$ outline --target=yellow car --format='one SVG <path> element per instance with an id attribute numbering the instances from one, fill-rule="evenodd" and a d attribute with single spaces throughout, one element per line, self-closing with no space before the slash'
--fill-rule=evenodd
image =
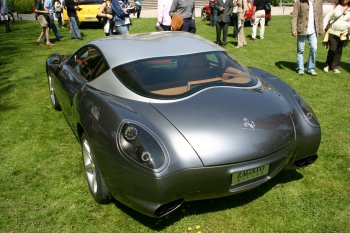
<path id="1" fill-rule="evenodd" d="M 77 11 L 77 15 L 79 20 L 79 23 L 94 22 L 98 22 L 96 16 L 100 7 L 102 3 L 102 0 L 80 0 L 79 3 L 79 7 L 82 9 L 79 11 Z M 63 19 L 65 24 L 68 24 L 69 20 L 66 9 L 64 9 L 63 12 Z"/>

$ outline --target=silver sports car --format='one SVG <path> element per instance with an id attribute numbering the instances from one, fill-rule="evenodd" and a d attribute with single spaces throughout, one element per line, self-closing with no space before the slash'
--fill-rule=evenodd
<path id="1" fill-rule="evenodd" d="M 222 48 L 199 36 L 183 32 L 157 32 L 153 33 L 102 38 L 88 43 L 69 56 L 53 55 L 47 59 L 46 67 L 51 101 L 54 108 L 63 112 L 74 133 L 81 144 L 83 161 L 89 190 L 98 203 L 107 202 L 114 198 L 135 210 L 152 217 L 161 217 L 175 210 L 185 201 L 214 198 L 230 195 L 248 190 L 263 184 L 284 169 L 295 169 L 307 166 L 316 160 L 321 137 L 320 126 L 311 108 L 295 90 L 273 75 L 256 68 L 246 68 Z"/>

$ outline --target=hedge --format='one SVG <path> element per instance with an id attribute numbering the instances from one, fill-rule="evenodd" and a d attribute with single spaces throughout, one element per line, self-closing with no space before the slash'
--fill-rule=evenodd
<path id="1" fill-rule="evenodd" d="M 33 11 L 32 4 L 36 3 L 35 2 L 35 0 L 6 0 L 9 2 L 7 2 L 9 10 L 10 10 L 14 12 L 21 13 L 32 13 Z"/>

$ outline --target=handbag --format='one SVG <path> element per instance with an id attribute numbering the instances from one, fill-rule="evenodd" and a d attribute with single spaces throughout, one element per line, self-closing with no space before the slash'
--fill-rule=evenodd
<path id="1" fill-rule="evenodd" d="M 97 13 L 96 17 L 99 23 L 103 24 L 103 25 L 107 22 L 107 18 L 105 17 L 99 16 Z"/>
<path id="2" fill-rule="evenodd" d="M 265 6 L 264 4 L 264 9 L 266 13 L 270 13 L 271 11 L 271 7 L 269 3 L 269 2 L 266 1 Z"/>
<path id="3" fill-rule="evenodd" d="M 173 31 L 179 31 L 182 27 L 183 23 L 183 19 L 182 16 L 178 15 L 179 14 L 174 13 L 171 19 L 171 27 Z"/>

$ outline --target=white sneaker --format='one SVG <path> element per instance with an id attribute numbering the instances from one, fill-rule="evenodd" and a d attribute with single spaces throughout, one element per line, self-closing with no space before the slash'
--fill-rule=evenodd
<path id="1" fill-rule="evenodd" d="M 298 74 L 300 75 L 304 75 L 304 71 L 302 70 L 298 70 Z"/>
<path id="2" fill-rule="evenodd" d="M 333 70 L 335 74 L 337 74 L 341 73 L 339 69 L 337 69 L 337 68 Z"/>
<path id="3" fill-rule="evenodd" d="M 329 71 L 329 66 L 327 66 L 323 68 L 324 72 L 328 73 Z"/>
<path id="4" fill-rule="evenodd" d="M 313 69 L 311 69 L 308 73 L 313 76 L 316 76 L 317 74 L 315 70 Z"/>

